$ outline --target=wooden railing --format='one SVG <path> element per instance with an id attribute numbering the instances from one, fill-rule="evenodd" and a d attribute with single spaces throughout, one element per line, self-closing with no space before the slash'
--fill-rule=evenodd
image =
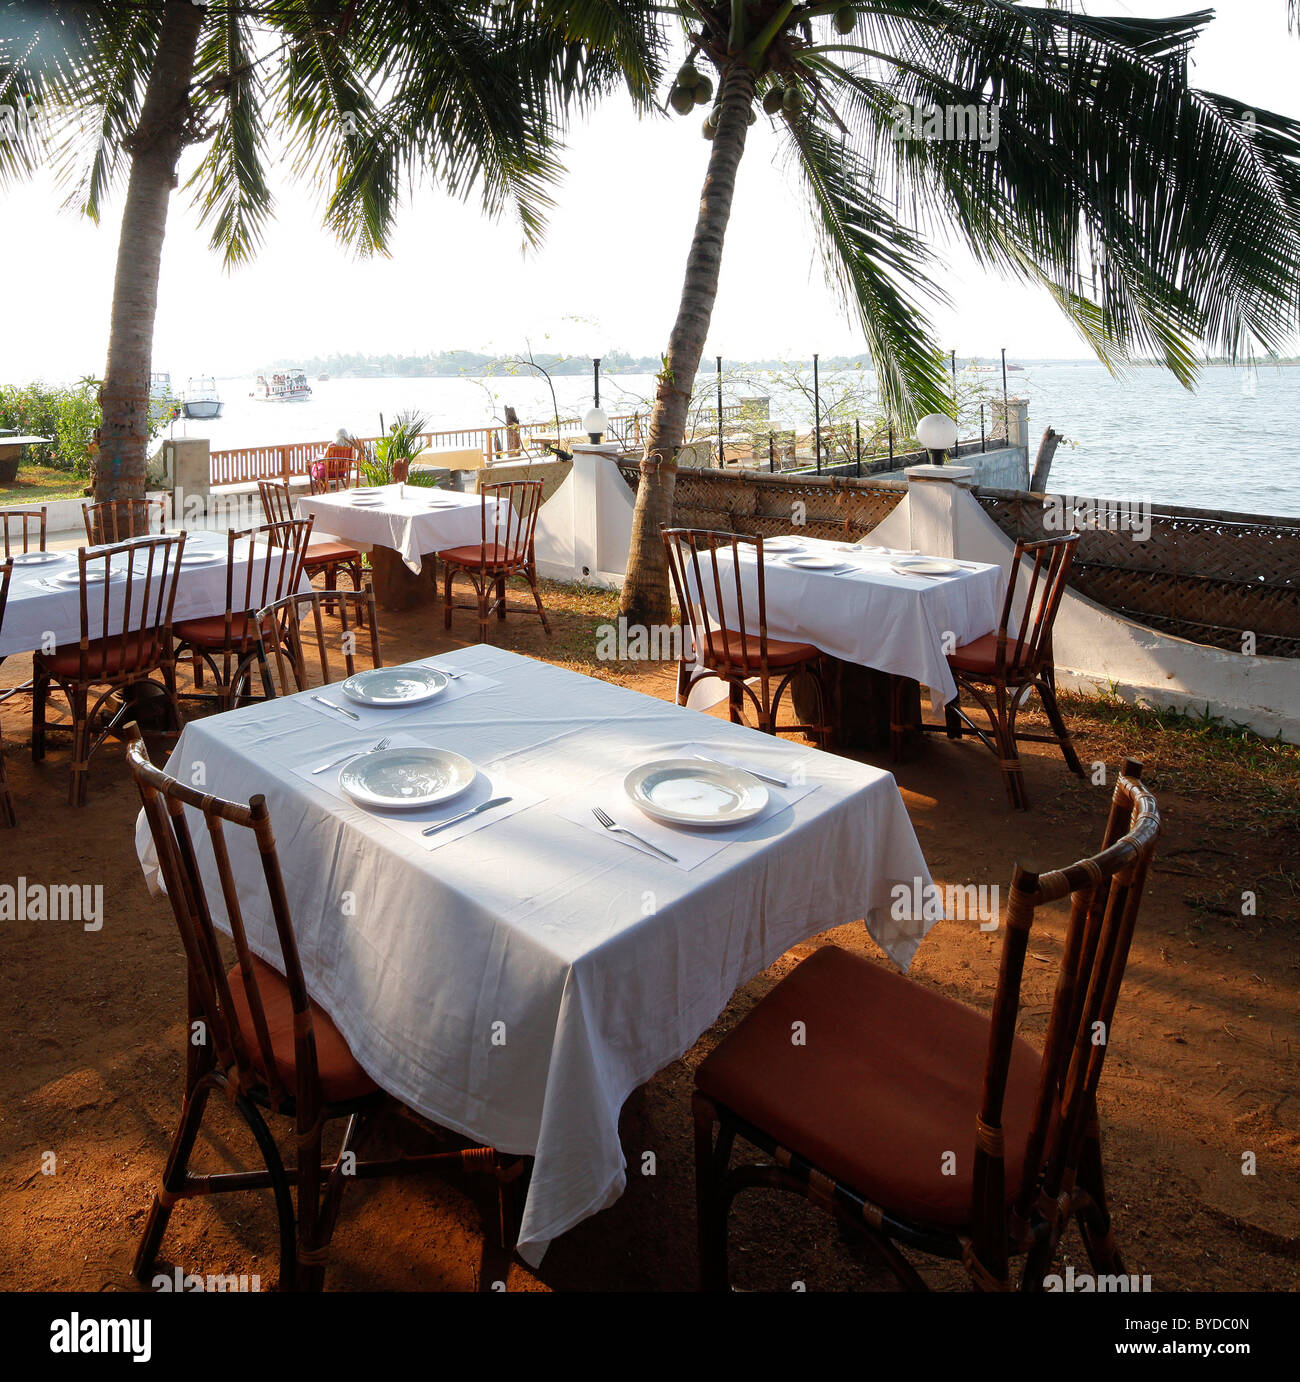
<path id="1" fill-rule="evenodd" d="M 287 481 L 307 474 L 311 462 L 317 459 L 329 441 L 315 441 L 212 451 L 210 455 L 210 484 L 214 486 L 248 483 L 273 478 Z M 499 456 L 512 453 L 515 435 L 526 446 L 534 438 L 556 439 L 556 422 L 552 421 L 444 430 L 419 434 L 422 447 L 434 450 L 481 449 L 486 463 L 491 463 Z M 610 434 L 626 444 L 641 443 L 643 415 L 635 414 L 610 418 Z M 559 419 L 560 439 L 578 435 L 581 424 L 577 418 Z M 380 437 L 356 438 L 371 454 Z"/>

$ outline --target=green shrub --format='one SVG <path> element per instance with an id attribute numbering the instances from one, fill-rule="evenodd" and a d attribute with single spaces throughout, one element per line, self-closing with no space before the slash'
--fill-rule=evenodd
<path id="1" fill-rule="evenodd" d="M 25 385 L 0 385 L 0 427 L 52 438 L 50 443 L 32 445 L 24 452 L 24 462 L 89 476 L 91 448 L 102 415 L 98 398 L 99 380 L 83 379 L 72 385 L 51 386 L 38 381 Z M 171 406 L 150 402 L 149 439 L 157 437 L 171 421 Z"/>

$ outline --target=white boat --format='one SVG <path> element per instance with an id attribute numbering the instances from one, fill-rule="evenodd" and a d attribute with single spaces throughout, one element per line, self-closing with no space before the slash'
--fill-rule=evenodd
<path id="1" fill-rule="evenodd" d="M 160 402 L 175 402 L 175 396 L 172 390 L 169 372 L 151 372 L 149 390 L 151 399 Z"/>
<path id="2" fill-rule="evenodd" d="M 262 401 L 297 401 L 309 399 L 313 393 L 303 370 L 296 368 L 257 377 L 254 386 L 250 393 L 251 398 Z"/>
<path id="3" fill-rule="evenodd" d="M 183 404 L 185 416 L 192 419 L 212 419 L 220 417 L 223 405 L 216 388 L 214 379 L 210 377 L 191 377 L 187 382 Z"/>

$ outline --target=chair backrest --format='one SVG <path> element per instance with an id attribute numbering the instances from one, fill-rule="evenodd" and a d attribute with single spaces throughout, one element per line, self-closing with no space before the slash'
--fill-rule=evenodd
<path id="1" fill-rule="evenodd" d="M 125 679 L 126 674 L 158 666 L 170 659 L 172 614 L 185 536 L 184 532 L 133 540 L 107 546 L 78 549 L 79 574 L 80 652 L 78 681 Z M 91 664 L 90 645 L 104 640 L 105 656 Z"/>
<path id="2" fill-rule="evenodd" d="M 661 530 L 680 613 L 684 652 L 693 646 L 697 661 L 725 677 L 742 673 L 752 675 L 756 665 L 762 678 L 767 676 L 767 633 L 763 537 L 707 530 L 678 528 Z M 747 573 L 752 569 L 756 576 L 746 596 Z"/>
<path id="3" fill-rule="evenodd" d="M 321 1102 L 313 1021 L 265 797 L 256 794 L 246 806 L 197 791 L 152 764 L 137 725 L 126 726 L 128 763 L 141 797 L 165 887 L 186 953 L 191 1001 L 191 1021 L 205 1021 L 217 1062 L 231 1073 L 237 1092 L 263 1085 L 277 1111 L 293 1098 L 300 1125 L 311 1126 Z M 296 1089 L 288 1090 L 278 1074 L 263 1000 L 247 938 L 225 828 L 250 831 L 255 838 L 294 1016 Z M 230 930 L 256 1038 L 256 1051 L 250 1049 L 242 1037 L 186 810 L 195 811 L 207 830 L 221 891 L 220 905 Z"/>
<path id="4" fill-rule="evenodd" d="M 229 532 L 226 575 L 225 650 L 243 655 L 251 651 L 259 640 L 254 614 L 297 590 L 313 520 L 308 518 L 269 523 L 245 530 Z"/>
<path id="5" fill-rule="evenodd" d="M 996 673 L 1000 678 L 1007 668 L 1015 669 L 1018 674 L 1035 675 L 1050 657 L 1052 629 L 1065 589 L 1080 534 L 1073 533 L 1034 542 L 1017 541 L 998 630 Z M 1022 612 L 1018 628 L 1012 629 L 1013 610 L 1026 558 L 1033 563 L 1027 574 Z"/>
<path id="6" fill-rule="evenodd" d="M 256 621 L 261 641 L 264 691 L 268 698 L 302 691 L 312 685 L 310 661 L 319 667 L 320 679 L 315 685 L 325 685 L 339 678 L 330 666 L 330 653 L 335 647 L 342 660 L 345 677 L 355 673 L 364 634 L 368 642 L 369 667 L 383 667 L 379 641 L 376 605 L 371 583 L 367 581 L 361 591 L 314 590 L 306 594 L 290 594 L 260 610 Z M 338 621 L 328 626 L 337 632 L 326 633 L 325 615 Z"/>
<path id="7" fill-rule="evenodd" d="M 332 492 L 354 486 L 359 480 L 359 464 L 356 445 L 331 442 L 309 467 L 309 477 L 312 494 L 318 494 Z"/>
<path id="8" fill-rule="evenodd" d="M 532 563 L 537 516 L 541 501 L 542 481 L 511 481 L 480 486 L 482 543 L 485 548 L 493 543 L 505 552 L 504 561 Z"/>
<path id="9" fill-rule="evenodd" d="M 88 542 L 94 545 L 123 542 L 129 539 L 165 532 L 166 500 L 156 498 L 109 500 L 83 506 L 82 513 Z"/>
<path id="10" fill-rule="evenodd" d="M 22 509 L 12 508 L 0 509 L 0 529 L 3 535 L 3 556 L 8 559 L 16 550 L 25 553 L 32 550 L 46 551 L 47 510 L 44 505 L 37 509 Z M 38 546 L 32 547 L 33 539 L 37 542 Z M 17 546 L 21 539 L 21 549 Z"/>
<path id="11" fill-rule="evenodd" d="M 1072 1190 L 1091 1119 L 1095 1116 L 1095 1096 L 1112 1034 L 1113 1017 L 1147 877 L 1161 826 L 1156 800 L 1140 780 L 1142 765 L 1129 759 L 1116 783 L 1100 852 L 1060 870 L 1039 874 L 1016 865 L 1005 915 L 1005 931 L 976 1136 L 972 1245 L 979 1264 L 999 1280 L 1005 1279 L 1009 1240 L 1037 1215 L 1048 1214 L 1047 1233 L 1063 1231 L 1070 1215 L 1053 1210 L 1062 1193 Z M 1024 961 L 1037 908 L 1070 899 L 1070 916 L 1041 1062 L 1036 1103 L 1030 1128 L 1022 1189 L 1008 1221 L 1002 1141 L 1002 1112 L 1019 1009 Z"/>
<path id="12" fill-rule="evenodd" d="M 259 493 L 266 523 L 273 524 L 288 522 L 294 519 L 292 494 L 289 485 L 282 481 L 260 480 L 259 485 Z"/>

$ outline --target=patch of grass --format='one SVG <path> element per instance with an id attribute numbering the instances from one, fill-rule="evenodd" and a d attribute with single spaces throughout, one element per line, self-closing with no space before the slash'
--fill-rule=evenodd
<path id="1" fill-rule="evenodd" d="M 14 481 L 0 484 L 0 505 L 28 506 L 54 500 L 80 497 L 88 483 L 86 478 L 65 470 L 35 465 L 21 466 Z"/>

